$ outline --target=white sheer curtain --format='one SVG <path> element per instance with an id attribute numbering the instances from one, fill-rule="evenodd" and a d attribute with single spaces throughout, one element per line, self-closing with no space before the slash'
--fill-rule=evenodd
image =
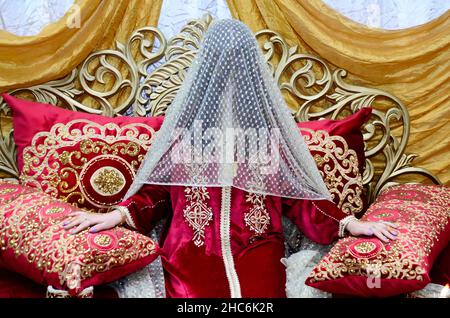
<path id="1" fill-rule="evenodd" d="M 450 9 L 450 0 L 322 0 L 337 11 L 357 22 L 376 28 L 380 28 L 392 30 L 397 29 L 402 29 L 411 27 L 425 23 L 438 17 Z"/>
<path id="2" fill-rule="evenodd" d="M 353 20 L 371 27 L 390 29 L 402 29 L 425 23 L 441 15 L 450 8 L 450 0 L 322 0 L 330 6 Z M 62 17 L 75 0 L 0 0 L 0 29 L 4 29 L 18 35 L 35 35 L 46 25 Z M 164 0 L 159 22 L 159 26 L 168 38 L 176 34 L 188 20 L 201 17 L 204 13 L 209 12 L 216 18 L 227 18 L 232 17 L 225 0 Z"/>
<path id="3" fill-rule="evenodd" d="M 38 34 L 42 28 L 48 24 L 61 18 L 74 2 L 74 0 L 0 0 L 0 28 L 20 36 L 33 35 Z"/>
<path id="4" fill-rule="evenodd" d="M 210 13 L 215 18 L 221 19 L 226 18 L 231 18 L 231 14 L 227 6 L 226 0 L 164 0 L 162 7 L 158 26 L 166 36 L 168 38 L 178 33 L 181 28 L 190 20 L 202 17 L 206 13 Z"/>

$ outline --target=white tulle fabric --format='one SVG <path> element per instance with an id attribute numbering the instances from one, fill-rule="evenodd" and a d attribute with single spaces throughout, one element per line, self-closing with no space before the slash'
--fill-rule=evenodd
<path id="1" fill-rule="evenodd" d="M 120 298 L 166 298 L 164 274 L 162 266 L 161 257 L 159 257 L 144 268 L 133 273 L 114 282 L 109 285 L 115 290 Z M 148 235 L 155 241 L 159 241 L 165 220 L 161 220 Z"/>
<path id="2" fill-rule="evenodd" d="M 166 114 L 166 118 L 150 150 L 144 160 L 126 197 L 134 195 L 144 183 L 151 184 L 216 187 L 233 186 L 247 191 L 261 194 L 303 199 L 329 199 L 329 193 L 321 177 L 314 161 L 271 74 L 261 51 L 251 31 L 242 23 L 236 20 L 226 19 L 214 21 L 206 33 L 197 56 L 187 74 L 183 84 Z"/>
<path id="3" fill-rule="evenodd" d="M 115 290 L 119 298 L 165 298 L 165 293 L 164 284 L 161 284 L 158 279 L 161 266 L 161 261 L 159 257 L 153 262 L 142 269 L 139 270 L 108 285 Z"/>
<path id="4" fill-rule="evenodd" d="M 320 245 L 310 240 L 301 234 L 301 238 L 295 240 L 295 249 L 293 253 L 282 259 L 282 263 L 286 266 L 286 296 L 289 298 L 331 298 L 331 294 L 306 285 L 305 282 L 312 270 L 329 251 L 333 245 Z M 287 237 L 287 244 L 292 238 Z"/>

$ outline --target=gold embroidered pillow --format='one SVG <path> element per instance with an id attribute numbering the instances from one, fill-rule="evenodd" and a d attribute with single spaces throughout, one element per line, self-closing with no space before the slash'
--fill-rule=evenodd
<path id="1" fill-rule="evenodd" d="M 21 100 L 7 95 L 2 95 L 13 111 L 14 137 L 17 146 L 18 162 L 21 184 L 38 188 L 46 193 L 82 208 L 102 212 L 121 201 L 132 182 L 135 174 L 163 121 L 163 117 L 142 118 L 122 116 L 113 118 L 71 111 L 50 105 Z"/>
<path id="2" fill-rule="evenodd" d="M 345 213 L 350 214 L 361 214 L 365 209 L 365 200 L 363 190 L 363 183 L 362 176 L 364 171 L 365 165 L 364 142 L 361 127 L 369 118 L 371 114 L 371 108 L 363 108 L 351 116 L 340 120 L 322 120 L 298 123 L 299 128 L 312 155 L 335 204 Z"/>
<path id="3" fill-rule="evenodd" d="M 97 233 L 91 233 L 84 231 L 75 235 L 70 234 L 62 228 L 61 223 L 65 216 L 77 208 L 43 193 L 37 189 L 16 184 L 1 182 L 0 187 L 0 266 L 23 275 L 40 284 L 53 286 L 58 289 L 64 289 L 76 294 L 80 291 L 90 286 L 100 285 L 114 281 L 148 265 L 159 255 L 159 248 L 151 239 L 134 231 L 119 227 Z"/>
<path id="4" fill-rule="evenodd" d="M 441 252 L 448 244 L 450 237 L 450 189 L 440 186 L 413 185 L 409 184 L 399 186 L 389 189 L 380 195 L 377 200 L 367 211 L 361 220 L 376 221 L 388 221 L 398 224 L 399 238 L 386 244 L 376 238 L 354 237 L 348 237 L 340 240 L 312 271 L 305 284 L 331 293 L 353 295 L 368 297 L 372 296 L 379 297 L 393 296 L 410 292 L 421 289 L 430 282 L 430 271 L 434 262 Z"/>

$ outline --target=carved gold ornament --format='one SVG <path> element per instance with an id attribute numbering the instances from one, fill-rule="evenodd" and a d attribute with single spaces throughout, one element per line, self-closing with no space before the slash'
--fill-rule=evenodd
<path id="1" fill-rule="evenodd" d="M 188 22 L 177 35 L 167 41 L 162 33 L 154 27 L 146 27 L 136 30 L 125 43 L 117 42 L 115 48 L 94 52 L 80 65 L 64 78 L 26 88 L 14 90 L 10 94 L 34 99 L 40 102 L 58 104 L 71 109 L 110 116 L 122 114 L 147 115 L 163 115 L 179 89 L 196 54 L 205 33 L 212 21 L 211 15 L 207 14 L 202 18 Z M 372 202 L 383 189 L 398 182 L 398 177 L 407 174 L 420 174 L 439 184 L 438 178 L 425 169 L 413 167 L 412 162 L 416 155 L 404 153 L 410 131 L 410 121 L 408 111 L 399 99 L 385 91 L 350 84 L 345 81 L 346 71 L 340 68 L 332 70 L 328 64 L 319 57 L 298 52 L 298 46 L 289 46 L 283 37 L 277 32 L 265 29 L 256 33 L 267 62 L 280 89 L 290 97 L 293 116 L 298 121 L 304 121 L 326 117 L 333 119 L 341 118 L 362 108 L 370 106 L 374 108 L 372 118 L 363 128 L 365 144 L 366 168 L 362 179 L 369 201 Z M 14 177 L 19 177 L 15 157 L 15 147 L 10 131 L 0 137 L 0 170 Z M 96 108 L 86 107 L 81 101 L 87 97 L 95 102 Z M 114 79 L 110 86 L 105 88 L 104 81 L 106 74 Z M 373 158 L 381 159 L 384 163 L 382 167 L 374 167 Z M 133 57 L 131 46 L 139 46 L 139 57 Z M 6 113 L 10 112 L 5 104 L 0 99 L 0 110 Z M 394 135 L 392 131 L 394 127 L 402 133 Z M 116 67 L 112 60 L 117 60 L 122 67 Z M 116 102 L 118 96 L 125 96 L 120 103 Z M 151 46 L 155 41 L 159 42 L 159 46 Z"/>

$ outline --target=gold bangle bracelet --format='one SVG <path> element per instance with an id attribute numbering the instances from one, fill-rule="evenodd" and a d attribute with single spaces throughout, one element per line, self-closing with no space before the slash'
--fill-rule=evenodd
<path id="1" fill-rule="evenodd" d="M 358 220 L 357 218 L 352 215 L 350 215 L 344 218 L 339 222 L 339 226 L 338 235 L 340 237 L 344 237 L 345 235 L 345 231 L 347 226 L 350 221 L 354 220 Z"/>

